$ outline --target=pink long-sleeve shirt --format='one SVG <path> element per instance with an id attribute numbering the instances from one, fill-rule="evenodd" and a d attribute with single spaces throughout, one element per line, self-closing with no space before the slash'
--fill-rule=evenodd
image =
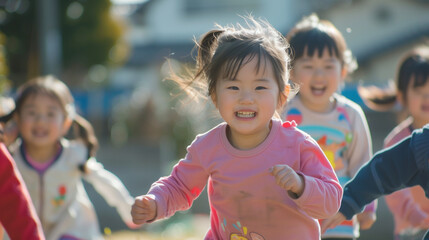
<path id="1" fill-rule="evenodd" d="M 153 184 L 149 192 L 155 199 L 157 203 L 157 220 L 173 215 L 176 211 L 188 209 L 207 184 L 211 213 L 210 217 L 211 225 L 205 239 L 320 239 L 320 228 L 317 219 L 326 218 L 334 214 L 338 211 L 341 202 L 342 190 L 335 173 L 326 157 L 315 141 L 307 134 L 297 129 L 296 124 L 273 119 L 271 131 L 263 143 L 250 150 L 238 150 L 229 143 L 226 134 L 227 124 L 223 123 L 217 126 L 206 133 L 198 136 L 188 148 L 187 156 L 176 164 L 170 176 L 162 178 Z M 279 164 L 287 164 L 304 177 L 305 185 L 304 191 L 298 199 L 292 199 L 285 190 L 276 184 L 276 180 L 270 173 L 269 168 Z"/>
<path id="2" fill-rule="evenodd" d="M 408 230 L 418 225 L 425 219 L 429 219 L 429 199 L 426 198 L 424 190 L 419 186 L 413 186 L 415 187 L 406 188 L 398 191 L 386 196 L 385 199 L 388 206 L 394 217 L 395 225 L 394 233 L 399 234 L 408 229 Z M 385 139 L 384 144 L 385 147 L 389 147 L 400 141 L 411 134 L 412 130 L 410 127 L 412 123 L 412 119 L 408 118 L 392 130 Z"/>

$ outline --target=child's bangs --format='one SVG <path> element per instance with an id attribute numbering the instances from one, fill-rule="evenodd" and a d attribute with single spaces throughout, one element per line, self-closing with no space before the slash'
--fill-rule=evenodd
<path id="1" fill-rule="evenodd" d="M 53 91 L 49 89 L 44 86 L 36 85 L 27 88 L 19 94 L 16 105 L 16 108 L 19 112 L 19 110 L 26 99 L 35 98 L 35 97 L 43 95 L 53 99 L 61 104 L 62 102 L 60 96 Z"/>
<path id="2" fill-rule="evenodd" d="M 418 87 L 423 86 L 429 81 L 429 66 L 427 63 L 416 67 L 415 71 L 413 72 L 411 77 L 414 77 L 414 87 Z"/>
<path id="3" fill-rule="evenodd" d="M 325 33 L 317 30 L 306 32 L 298 34 L 294 37 L 290 45 L 293 46 L 293 54 L 294 59 L 304 57 L 304 54 L 312 58 L 317 51 L 318 57 L 321 58 L 323 54 L 324 49 L 328 49 L 329 54 L 331 57 L 335 55 L 337 58 L 342 59 L 339 54 L 336 42 L 332 37 Z"/>
<path id="4" fill-rule="evenodd" d="M 255 58 L 257 58 L 257 64 L 256 73 L 259 73 L 260 70 L 265 71 L 266 64 L 267 58 L 267 54 L 262 48 L 258 47 L 256 48 L 250 48 L 245 51 L 238 50 L 239 54 L 235 55 L 231 55 L 225 63 L 223 67 L 223 73 L 222 77 L 225 79 L 229 79 L 234 80 L 242 66 L 250 62 Z"/>

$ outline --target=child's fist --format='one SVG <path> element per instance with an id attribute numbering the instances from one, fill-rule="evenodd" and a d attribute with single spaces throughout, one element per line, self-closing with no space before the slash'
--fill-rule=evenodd
<path id="1" fill-rule="evenodd" d="M 154 220 L 156 216 L 157 208 L 156 203 L 154 199 L 148 196 L 144 195 L 138 197 L 137 198 L 136 196 L 134 204 L 132 206 L 131 213 L 133 221 L 135 224 L 140 225 L 152 220 Z"/>
<path id="2" fill-rule="evenodd" d="M 296 173 L 292 168 L 286 165 L 277 165 L 271 168 L 270 167 L 270 172 L 275 178 L 278 185 L 288 191 L 289 195 L 293 198 L 299 198 L 302 194 L 304 190 L 305 185 L 303 176 L 300 176 L 302 175 Z"/>
<path id="3" fill-rule="evenodd" d="M 327 229 L 336 227 L 338 225 L 346 220 L 346 218 L 341 212 L 337 212 L 335 215 L 327 219 L 322 220 L 320 225 L 321 229 L 321 233 L 323 234 Z"/>

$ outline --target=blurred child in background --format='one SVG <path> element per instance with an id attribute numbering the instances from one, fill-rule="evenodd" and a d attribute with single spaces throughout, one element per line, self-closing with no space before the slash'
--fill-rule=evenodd
<path id="1" fill-rule="evenodd" d="M 293 122 L 283 122 L 275 117 L 276 113 L 285 103 L 289 92 L 287 43 L 280 33 L 265 21 L 258 21 L 249 17 L 247 27 L 235 26 L 220 27 L 205 34 L 197 44 L 198 51 L 196 75 L 190 79 L 174 78 L 188 90 L 193 86 L 207 85 L 207 93 L 219 112 L 224 122 L 205 133 L 198 135 L 187 149 L 187 155 L 175 165 L 170 176 L 162 178 L 153 184 L 147 195 L 137 197 L 132 209 L 133 220 L 137 224 L 142 224 L 171 216 L 177 211 L 188 209 L 207 184 L 211 212 L 210 217 L 211 225 L 204 239 L 268 239 L 273 240 L 296 239 L 320 239 L 320 228 L 316 219 L 329 217 L 337 211 L 342 194 L 342 189 L 330 164 L 316 142 L 308 135 L 296 128 Z"/>
<path id="2" fill-rule="evenodd" d="M 286 36 L 290 44 L 290 52 L 293 58 L 290 80 L 299 87 L 299 92 L 284 109 L 282 116 L 286 121 L 295 121 L 300 129 L 311 135 L 318 143 L 328 158 L 336 173 L 342 186 L 353 177 L 359 168 L 370 159 L 372 152 L 371 138 L 366 118 L 360 106 L 343 96 L 339 94 L 340 88 L 348 74 L 356 68 L 356 64 L 349 49 L 347 49 L 345 39 L 336 27 L 328 21 L 319 19 L 317 15 L 313 14 L 302 19 Z M 328 230 L 322 235 L 322 239 L 354 239 L 359 237 L 359 224 L 362 229 L 369 229 L 375 220 L 376 203 L 372 203 L 366 210 L 351 221 L 346 221 L 336 228 Z"/>
<path id="3" fill-rule="evenodd" d="M 396 80 L 396 85 L 395 89 L 389 89 L 385 90 L 374 87 L 363 87 L 359 89 L 360 94 L 370 108 L 377 110 L 387 110 L 393 107 L 399 102 L 404 112 L 408 117 L 392 130 L 384 140 L 384 147 L 389 147 L 395 144 L 411 134 L 414 129 L 422 128 L 425 124 L 429 123 L 429 47 L 418 47 L 406 53 L 403 57 L 399 65 Z M 429 224 L 429 199 L 426 198 L 424 190 L 419 186 L 413 186 L 393 193 L 385 197 L 388 206 L 394 217 L 395 227 L 394 231 L 395 239 L 402 240 L 421 239 L 429 227 L 425 222 Z"/>
<path id="4" fill-rule="evenodd" d="M 4 143 L 8 137 L 5 133 L 3 124 L 0 124 L 0 239 L 4 238 L 4 228 L 10 239 L 45 240 L 40 222 L 35 210 L 29 194 L 21 175 L 18 170 L 13 160 Z M 0 114 L 2 114 L 9 111 L 8 107 L 13 105 L 11 100 L 0 96 Z"/>
<path id="5" fill-rule="evenodd" d="M 132 222 L 130 212 L 133 199 L 118 178 L 103 167 L 95 158 L 98 143 L 90 123 L 76 113 L 73 98 L 67 86 L 59 80 L 51 76 L 47 76 L 31 80 L 24 84 L 18 89 L 14 111 L 0 119 L 7 123 L 11 118 L 15 121 L 19 130 L 20 136 L 11 152 L 27 186 L 42 224 L 45 235 L 48 240 L 69 239 L 103 239 L 95 212 L 82 183 L 82 178 L 91 183 L 110 205 L 115 207 L 126 224 L 131 227 L 135 226 Z M 78 139 L 70 140 L 64 138 L 72 124 L 76 127 L 74 132 Z"/>

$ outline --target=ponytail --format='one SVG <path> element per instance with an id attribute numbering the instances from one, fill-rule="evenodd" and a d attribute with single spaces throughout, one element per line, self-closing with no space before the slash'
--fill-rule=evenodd
<path id="1" fill-rule="evenodd" d="M 198 49 L 197 63 L 199 68 L 202 69 L 210 63 L 212 58 L 215 47 L 215 44 L 217 47 L 217 43 L 218 36 L 224 32 L 224 30 L 212 30 L 208 32 L 201 38 L 201 39 L 199 43 L 197 43 Z"/>
<path id="2" fill-rule="evenodd" d="M 94 130 L 92 126 L 86 119 L 81 116 L 77 114 L 76 115 L 73 122 L 73 132 L 76 137 L 76 138 L 80 139 L 84 142 L 88 149 L 88 158 L 93 157 L 95 157 L 96 153 L 98 149 L 98 141 L 95 135 L 95 134 Z"/>
<path id="3" fill-rule="evenodd" d="M 196 97 L 196 100 L 200 99 L 205 99 L 208 97 L 204 93 L 208 87 L 210 93 L 211 82 L 208 78 L 210 69 L 209 68 L 215 50 L 217 46 L 217 40 L 220 34 L 222 34 L 225 30 L 213 30 L 207 33 L 203 36 L 199 42 L 194 40 L 196 44 L 195 48 L 197 51 L 196 64 L 196 68 L 185 68 L 186 73 L 180 76 L 176 74 L 170 64 L 170 74 L 166 79 L 171 80 L 177 84 L 185 93 L 192 98 Z"/>
<path id="4" fill-rule="evenodd" d="M 358 88 L 358 93 L 367 107 L 375 111 L 388 111 L 394 108 L 397 103 L 397 92 L 392 83 L 388 88 L 383 89 L 375 86 L 370 86 L 366 87 L 360 86 Z"/>
<path id="5" fill-rule="evenodd" d="M 73 134 L 76 138 L 82 140 L 87 147 L 88 151 L 88 154 L 87 159 L 90 159 L 91 157 L 95 157 L 99 146 L 94 130 L 91 124 L 84 118 L 78 114 L 74 116 L 72 128 Z M 79 168 L 82 172 L 86 172 L 85 162 L 84 164 L 80 165 Z"/>

